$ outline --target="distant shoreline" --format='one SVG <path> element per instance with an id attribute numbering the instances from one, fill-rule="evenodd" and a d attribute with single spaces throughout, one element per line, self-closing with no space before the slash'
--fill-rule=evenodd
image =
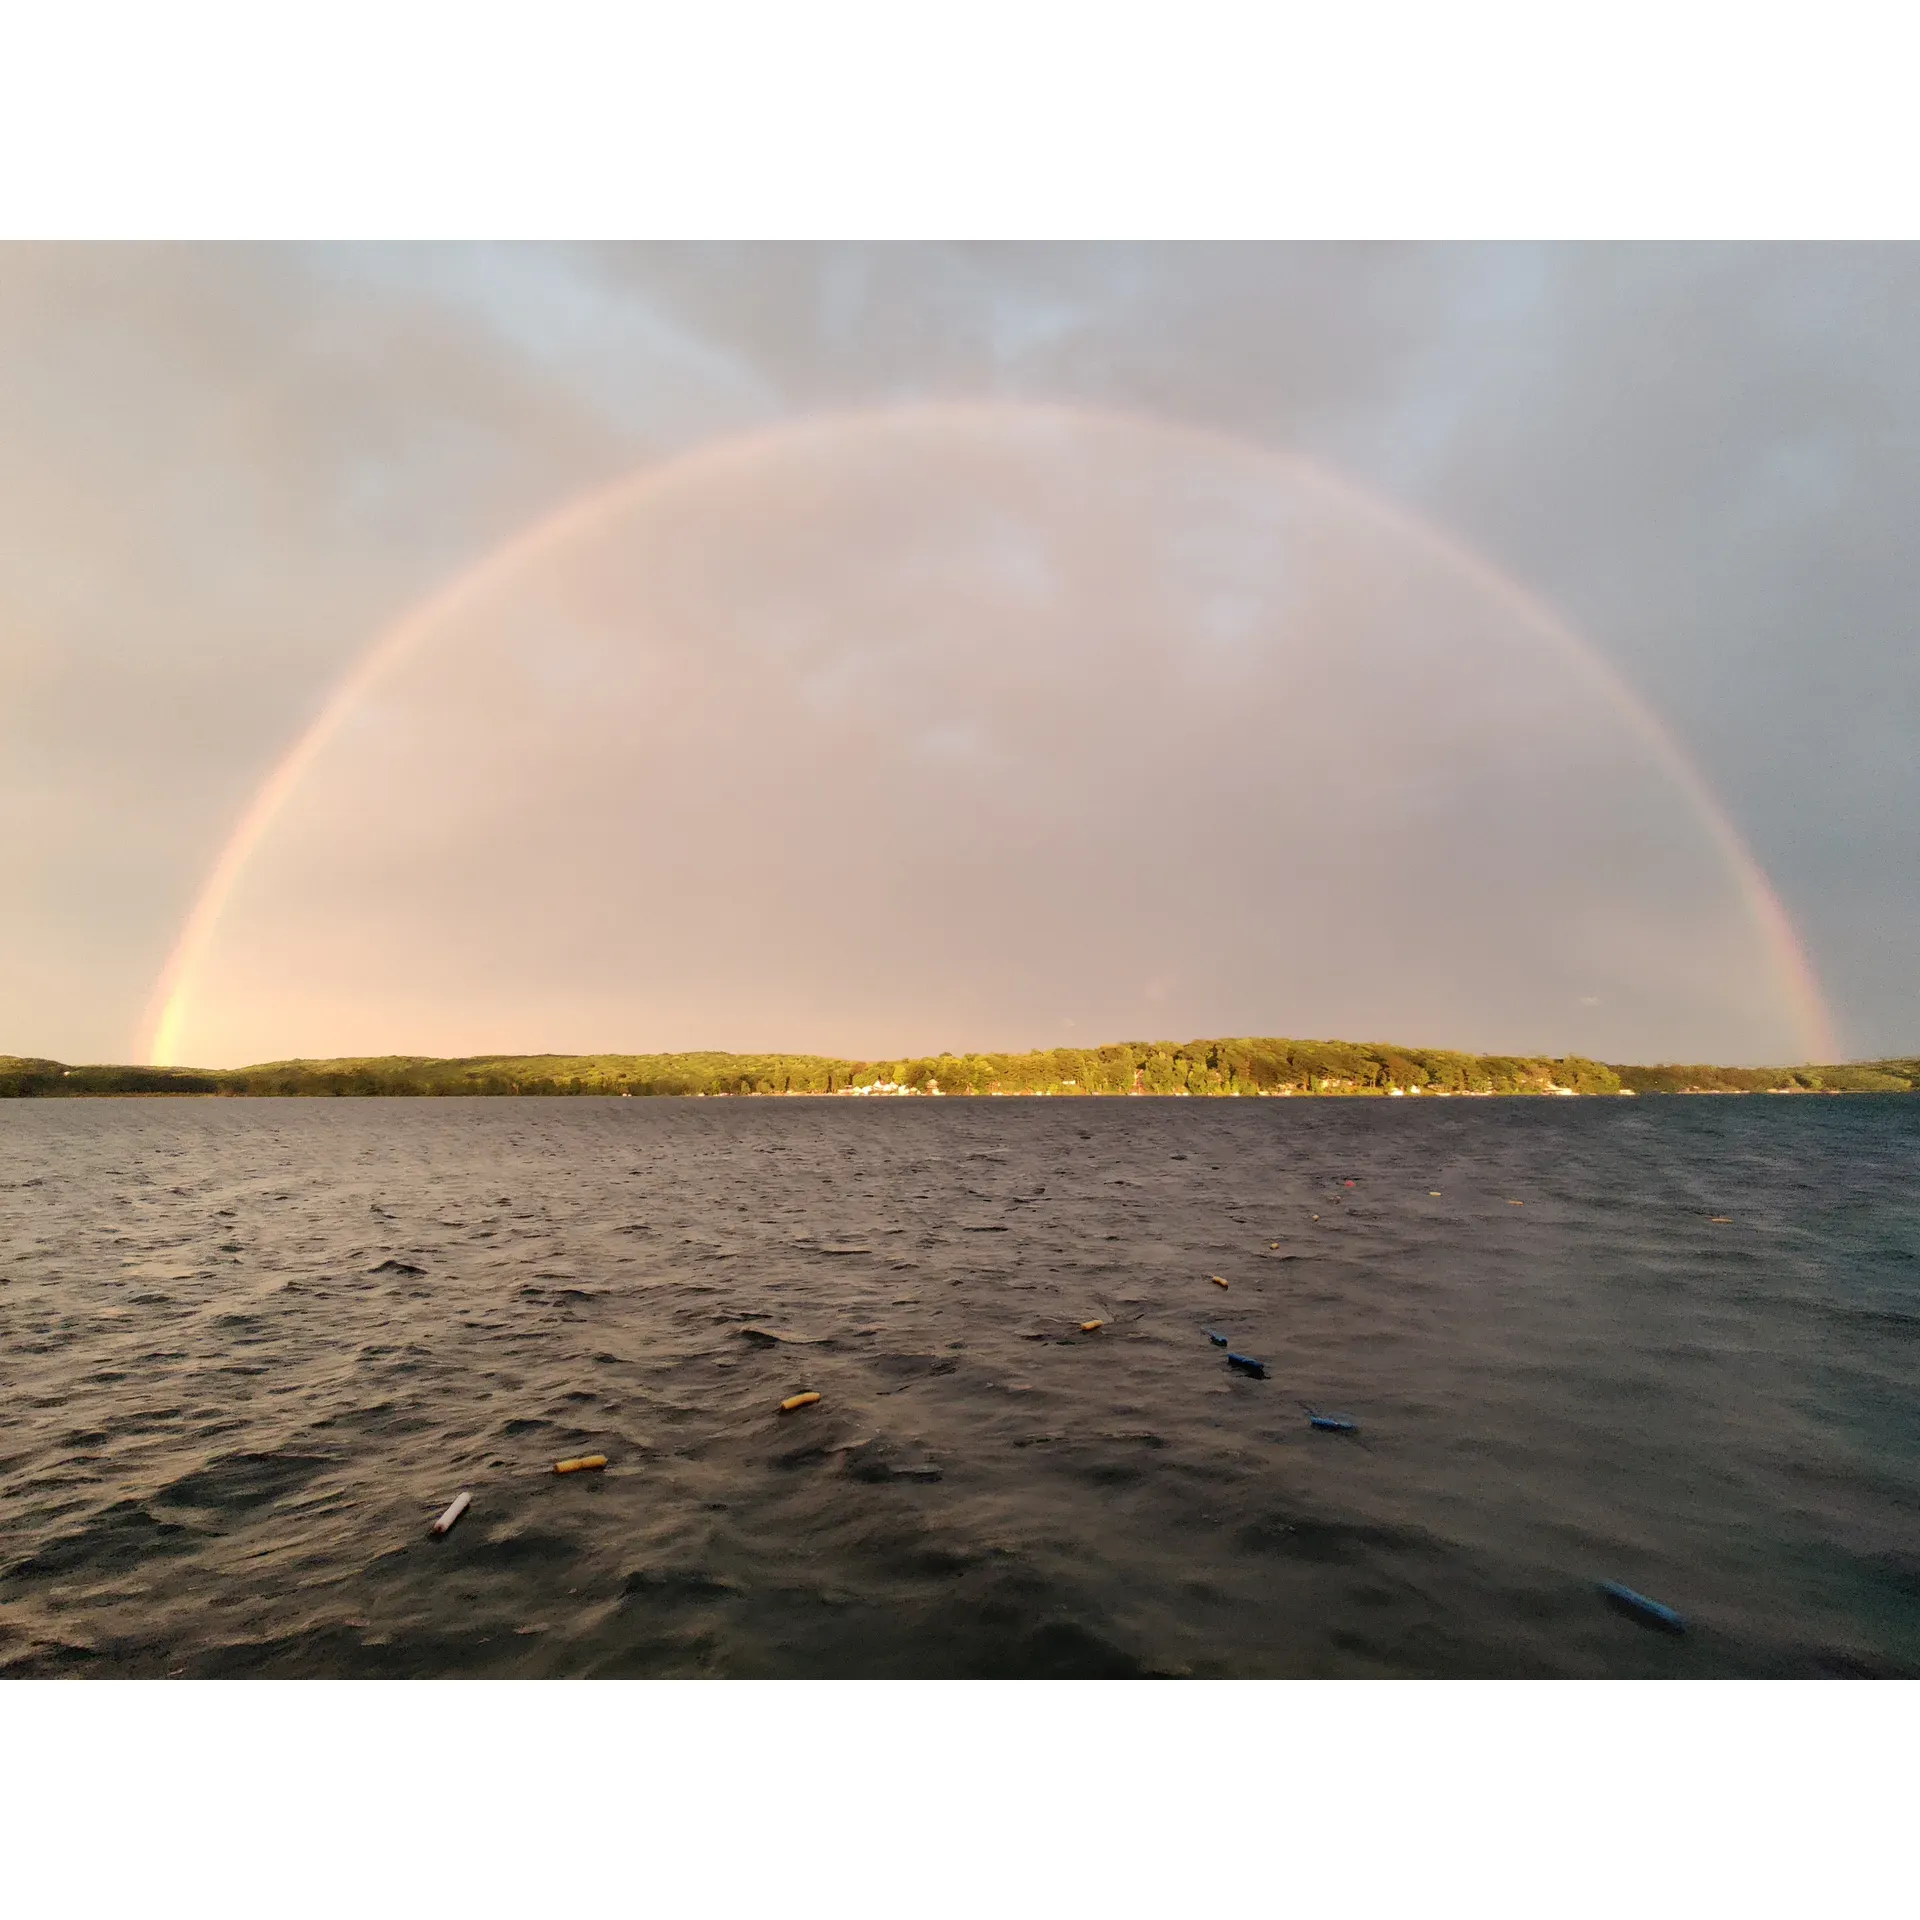
<path id="1" fill-rule="evenodd" d="M 809 1055 L 701 1053 L 367 1058 L 286 1061 L 231 1069 L 90 1065 L 0 1055 L 0 1097 L 436 1097 L 455 1096 L 812 1097 L 1065 1097 L 1442 1098 L 1619 1096 L 1645 1094 L 1823 1094 L 1920 1092 L 1920 1058 L 1776 1068 L 1609 1064 L 1574 1056 L 1504 1056 L 1354 1042 L 1253 1038 L 1115 1044 L 1011 1054 L 949 1054 L 868 1062 Z"/>

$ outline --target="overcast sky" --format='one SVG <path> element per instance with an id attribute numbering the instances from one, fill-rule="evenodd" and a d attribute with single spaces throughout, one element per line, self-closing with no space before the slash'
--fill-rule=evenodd
<path id="1" fill-rule="evenodd" d="M 1920 255 L 1909 247 L 1184 247 L 6 248 L 0 274 L 0 1049 L 77 1060 L 134 1056 L 161 971 L 207 874 L 258 788 L 377 636 L 481 557 L 566 501 L 700 446 L 891 404 L 1039 403 L 1201 429 L 1301 460 L 1462 544 L 1564 616 L 1661 720 L 1739 829 L 1800 933 L 1848 1055 L 1920 1050 L 1920 547 L 1908 527 L 1920 480 Z M 1033 632 L 1079 671 L 1065 703 L 1104 683 L 1093 653 L 1101 540 L 1186 543 L 1153 580 L 1184 580 L 1218 486 L 1234 525 L 1255 526 L 1266 484 L 1128 444 L 1113 465 L 1189 475 L 1178 505 L 1140 517 L 1140 488 L 1063 506 L 1059 460 L 1103 460 L 1096 437 L 1008 478 L 1006 439 L 971 453 L 946 436 L 891 470 L 912 552 L 990 621 L 1009 590 L 959 528 L 987 497 L 1045 567 L 1083 570 Z M 748 647 L 749 614 L 720 605 L 718 580 L 756 577 L 755 544 L 823 498 L 815 546 L 771 572 L 847 622 L 901 618 L 884 593 L 855 594 L 850 569 L 888 568 L 870 450 L 812 476 L 790 464 L 723 504 L 681 504 L 706 558 L 677 647 Z M 1662 1013 L 1657 977 L 1634 975 L 1635 1025 L 1554 1032 L 1552 987 L 1510 1034 L 1495 1006 L 1399 994 L 1356 1004 L 1223 978 L 1188 1003 L 1252 1031 L 1295 1032 L 1320 1008 L 1407 1042 L 1743 1050 L 1684 976 L 1722 933 L 1701 924 Z M 1699 823 L 1612 710 L 1595 721 L 1594 810 L 1624 833 L 1633 790 L 1656 796 L 1672 826 L 1637 821 L 1650 898 L 1681 892 Z M 971 1015 L 943 999 L 950 1028 L 991 1017 L 1028 1045 L 1057 1017 L 1188 1036 L 1181 1002 L 1137 1022 L 1113 981 L 1075 1010 L 1054 967 L 1024 1004 L 1017 965 Z M 415 1043 L 646 1046 L 696 1038 L 638 1002 L 624 1021 L 602 965 L 583 1001 L 619 1033 L 541 1032 L 494 1023 L 417 1034 Z M 647 614 L 646 583 L 625 578 L 587 649 L 599 660 Z M 1259 817 L 1272 795 L 1242 788 L 1193 805 L 1192 835 Z M 1418 565 L 1387 530 L 1349 565 L 1419 592 Z M 1388 596 L 1364 614 L 1383 685 L 1404 683 Z M 740 1024 L 739 1002 L 711 1007 L 709 1045 L 781 1044 Z M 1537 870 L 1498 883 L 1567 910 L 1545 838 Z M 433 641 L 442 690 L 481 684 L 449 632 Z M 1239 558 L 1214 571 L 1253 603 L 1283 586 Z M 796 1046 L 858 1031 L 783 1003 Z M 366 1046 L 406 1047 L 397 1000 L 368 1012 Z M 590 809 L 632 802 L 573 786 L 540 844 Z M 514 586 L 536 626 L 567 591 L 559 579 Z M 1574 687 L 1541 682 L 1539 712 L 1577 726 Z M 1508 638 L 1459 640 L 1484 679 Z M 360 868 L 339 913 L 371 913 Z M 1357 789 L 1326 816 L 1351 840 Z M 786 711 L 771 683 L 756 688 L 766 726 Z M 1196 840 L 1153 849 L 1176 871 Z M 1172 613 L 1150 646 L 1180 648 Z M 1204 939 L 1204 901 L 1179 908 Z M 1326 540 L 1362 538 L 1336 514 Z"/>

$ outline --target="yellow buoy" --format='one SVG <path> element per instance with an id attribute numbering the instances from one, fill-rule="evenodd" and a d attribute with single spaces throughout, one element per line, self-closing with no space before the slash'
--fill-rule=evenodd
<path id="1" fill-rule="evenodd" d="M 471 1504 L 470 1491 L 461 1490 L 453 1501 L 431 1525 L 430 1532 L 437 1537 L 444 1536 L 458 1521 Z"/>
<path id="2" fill-rule="evenodd" d="M 584 1471 L 603 1469 L 608 1463 L 606 1456 L 598 1454 L 562 1460 L 555 1463 L 553 1470 L 555 1474 L 569 1474 Z"/>
<path id="3" fill-rule="evenodd" d="M 1210 1275 L 1209 1278 L 1217 1285 L 1224 1289 L 1229 1287 L 1229 1281 L 1222 1277 L 1217 1275 Z"/>
<path id="4" fill-rule="evenodd" d="M 779 1410 L 783 1413 L 789 1413 L 820 1401 L 822 1397 L 818 1391 L 809 1391 L 794 1395 L 782 1401 Z"/>
<path id="5" fill-rule="evenodd" d="M 1105 1324 L 1103 1320 L 1095 1319 L 1080 1324 L 1080 1330 L 1084 1333 L 1093 1333 L 1099 1331 Z"/>

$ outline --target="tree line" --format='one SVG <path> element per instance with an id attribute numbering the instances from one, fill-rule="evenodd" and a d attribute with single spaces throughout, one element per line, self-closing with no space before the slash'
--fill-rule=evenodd
<path id="1" fill-rule="evenodd" d="M 1130 1043 L 1018 1053 L 956 1053 L 868 1062 L 809 1055 L 696 1053 L 294 1060 L 227 1070 L 128 1066 L 71 1066 L 54 1061 L 0 1055 L 0 1097 L 115 1095 L 290 1096 L 606 1095 L 719 1097 L 848 1094 L 1259 1097 L 1289 1096 L 1907 1092 L 1920 1090 L 1920 1059 L 1788 1068 L 1608 1065 L 1576 1056 L 1507 1056 L 1335 1041 L 1249 1038 Z"/>

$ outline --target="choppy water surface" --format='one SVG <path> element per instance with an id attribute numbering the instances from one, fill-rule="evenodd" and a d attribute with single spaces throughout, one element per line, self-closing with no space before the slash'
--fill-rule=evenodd
<path id="1" fill-rule="evenodd" d="M 1920 1099 L 1564 1101 L 57 1101 L 0 1103 L 0 1669 L 13 1674 L 1035 1675 L 1864 1674 L 1920 1672 Z M 1684 1638 L 1655 1633 L 1600 1602 L 1602 1579 L 1619 1580 L 1684 1612 Z M 1270 1364 L 1266 1381 L 1233 1374 L 1204 1328 Z M 444 1541 L 427 1523 L 463 1487 L 473 1506 Z M 556 1479 L 554 1459 L 599 1451 L 607 1471 Z M 1305 1406 L 1353 1417 L 1355 1437 L 1312 1430 Z M 782 1417 L 779 1400 L 805 1389 L 822 1403 Z"/>

